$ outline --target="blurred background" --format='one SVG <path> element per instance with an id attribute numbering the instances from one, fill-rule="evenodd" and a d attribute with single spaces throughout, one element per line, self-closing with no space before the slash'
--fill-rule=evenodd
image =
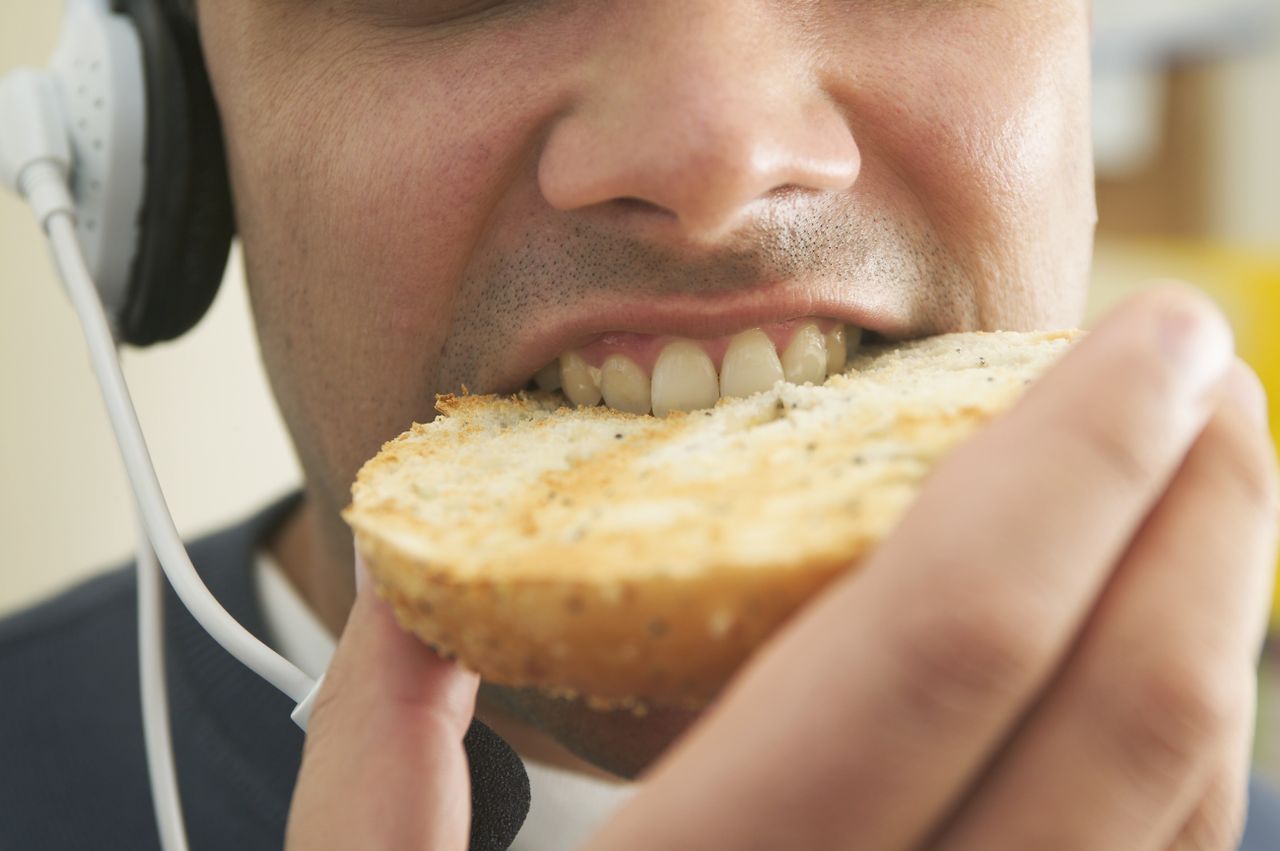
<path id="1" fill-rule="evenodd" d="M 1233 320 L 1241 353 L 1261 375 L 1270 394 L 1273 435 L 1280 440 L 1280 0 L 1095 0 L 1094 127 L 1099 216 L 1091 311 L 1096 314 L 1153 276 L 1193 281 L 1215 297 Z M 1261 664 L 1256 762 L 1261 770 L 1280 783 L 1280 586 L 1273 603 L 1272 636 Z"/>
<path id="2" fill-rule="evenodd" d="M 1222 304 L 1235 323 L 1241 351 L 1269 384 L 1273 424 L 1280 431 L 1280 0 L 1096 0 L 1095 127 L 1100 217 L 1091 312 L 1095 314 L 1151 278 L 1177 278 L 1199 284 Z M 130 496 L 72 312 L 66 303 L 35 223 L 18 201 L 0 194 L 0 394 L 6 400 L 0 425 L 0 524 L 7 554 L 0 576 L 0 616 L 129 557 L 133 533 Z M 175 343 L 125 353 L 125 368 L 164 488 L 180 530 L 189 537 L 236 520 L 300 482 L 300 472 L 259 365 L 238 255 L 234 255 L 213 310 L 192 333 Z M 0 73 L 21 65 L 44 65 L 55 38 L 63 4 L 46 0 L 5 0 L 0 29 Z M 1280 781 L 1280 638 L 1273 638 L 1262 671 L 1257 759 L 1261 769 Z M 1273 623 L 1280 632 L 1280 594 Z"/>

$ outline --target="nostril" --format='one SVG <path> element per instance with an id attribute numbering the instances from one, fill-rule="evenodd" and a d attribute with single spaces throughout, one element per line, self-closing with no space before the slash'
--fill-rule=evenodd
<path id="1" fill-rule="evenodd" d="M 655 213 L 670 217 L 674 215 L 671 211 L 664 207 L 637 197 L 627 197 L 612 199 L 611 203 L 618 211 L 626 213 Z"/>

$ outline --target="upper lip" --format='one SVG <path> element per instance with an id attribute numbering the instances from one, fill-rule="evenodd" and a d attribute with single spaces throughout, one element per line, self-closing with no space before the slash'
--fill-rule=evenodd
<path id="1" fill-rule="evenodd" d="M 830 318 L 874 333 L 894 340 L 908 335 L 908 320 L 892 309 L 860 300 L 855 288 L 845 287 L 830 296 L 812 293 L 781 283 L 711 295 L 666 294 L 647 300 L 611 300 L 607 297 L 557 312 L 551 327 L 528 327 L 508 343 L 508 356 L 492 392 L 507 394 L 524 387 L 536 371 L 566 351 L 585 346 L 607 333 L 622 332 L 712 339 L 766 324 L 806 316 Z"/>

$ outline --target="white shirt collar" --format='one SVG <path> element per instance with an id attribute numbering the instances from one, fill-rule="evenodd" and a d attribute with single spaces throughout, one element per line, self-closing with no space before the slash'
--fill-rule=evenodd
<path id="1" fill-rule="evenodd" d="M 607 782 L 570 771 L 526 760 L 525 765 L 531 788 L 531 807 L 527 817 L 510 851 L 561 851 L 579 846 L 624 802 L 633 795 L 636 787 L 630 784 Z M 305 603 L 268 551 L 259 549 L 255 554 L 253 580 L 271 646 L 313 678 L 320 676 L 328 666 L 336 646 L 335 639 Z"/>
<path id="2" fill-rule="evenodd" d="M 317 679 L 327 668 L 336 648 L 336 640 L 304 601 L 268 551 L 260 549 L 256 552 L 253 579 L 255 590 L 262 612 L 269 642 L 275 650 L 313 679 Z"/>

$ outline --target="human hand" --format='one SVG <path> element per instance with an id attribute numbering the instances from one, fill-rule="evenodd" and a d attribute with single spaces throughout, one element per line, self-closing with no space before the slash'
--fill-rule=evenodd
<path id="1" fill-rule="evenodd" d="M 442 659 L 395 623 L 390 607 L 373 592 L 357 555 L 357 596 L 311 715 L 302 764 L 291 805 L 285 845 L 291 851 L 322 851 L 332 849 L 432 849 L 461 851 L 468 847 L 471 814 L 470 777 L 463 742 L 474 713 L 478 677 Z"/>
<path id="2" fill-rule="evenodd" d="M 647 776 L 644 788 L 590 844 L 591 849 L 940 848 L 1228 849 L 1239 840 L 1252 729 L 1255 661 L 1262 638 L 1276 545 L 1276 462 L 1264 429 L 1265 403 L 1257 378 L 1233 360 L 1230 332 L 1217 310 L 1182 289 L 1147 292 L 1117 311 L 1045 376 L 1013 411 L 987 428 L 937 470 L 903 523 L 855 575 L 836 583 L 756 655 L 717 703 Z"/>

